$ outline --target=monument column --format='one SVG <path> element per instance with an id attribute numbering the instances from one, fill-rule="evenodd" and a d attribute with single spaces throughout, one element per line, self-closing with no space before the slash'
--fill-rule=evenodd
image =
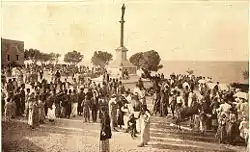
<path id="1" fill-rule="evenodd" d="M 124 46 L 124 27 L 125 19 L 124 21 L 125 9 L 125 4 L 123 4 L 121 8 L 121 18 L 119 22 L 121 24 L 120 27 L 121 27 L 120 32 L 120 46 L 116 49 L 116 56 L 115 60 L 111 63 L 109 67 L 111 71 L 115 71 L 112 73 L 117 73 L 117 68 L 120 72 L 120 70 L 128 70 L 129 74 L 135 74 L 136 72 L 136 68 L 133 64 L 128 61 L 127 57 L 127 53 L 128 49 Z"/>
<path id="2" fill-rule="evenodd" d="M 124 22 L 125 24 L 124 18 L 125 10 L 125 6 L 124 3 L 121 9 L 122 9 L 122 14 L 120 22 L 121 24 L 121 29 L 120 42 L 120 47 L 123 47 L 124 45 Z"/>

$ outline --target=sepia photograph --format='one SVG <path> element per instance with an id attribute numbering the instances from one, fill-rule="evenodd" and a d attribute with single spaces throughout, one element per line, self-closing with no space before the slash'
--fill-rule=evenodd
<path id="1" fill-rule="evenodd" d="M 43 0 L 1 0 L 1 126 L 2 152 L 179 152 L 250 152 L 249 143 L 249 32 L 249 0 L 74 0 L 70 1 L 62 0 L 47 1 Z"/>

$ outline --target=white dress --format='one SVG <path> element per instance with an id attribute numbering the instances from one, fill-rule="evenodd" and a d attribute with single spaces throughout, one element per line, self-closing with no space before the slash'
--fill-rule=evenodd
<path id="1" fill-rule="evenodd" d="M 48 108 L 48 119 L 52 120 L 56 119 L 55 112 L 56 107 L 54 103 L 52 106 L 52 110 L 51 108 Z"/>
<path id="2" fill-rule="evenodd" d="M 147 112 L 143 115 L 141 115 L 140 119 L 141 117 L 141 143 L 144 144 L 148 143 L 150 139 L 150 118 L 151 116 L 149 112 Z"/>

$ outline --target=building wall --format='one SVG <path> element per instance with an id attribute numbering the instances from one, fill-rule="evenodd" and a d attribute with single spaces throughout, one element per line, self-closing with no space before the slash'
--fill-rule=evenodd
<path id="1" fill-rule="evenodd" d="M 1 55 L 2 65 L 7 65 L 13 62 L 15 62 L 21 65 L 24 65 L 24 41 L 20 41 L 7 39 L 1 38 Z"/>

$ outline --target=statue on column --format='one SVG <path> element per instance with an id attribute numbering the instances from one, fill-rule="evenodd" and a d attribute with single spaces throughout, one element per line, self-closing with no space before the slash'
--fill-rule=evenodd
<path id="1" fill-rule="evenodd" d="M 123 4 L 121 10 L 122 8 L 122 13 L 121 20 L 123 21 L 124 20 L 125 10 L 125 4 Z"/>

